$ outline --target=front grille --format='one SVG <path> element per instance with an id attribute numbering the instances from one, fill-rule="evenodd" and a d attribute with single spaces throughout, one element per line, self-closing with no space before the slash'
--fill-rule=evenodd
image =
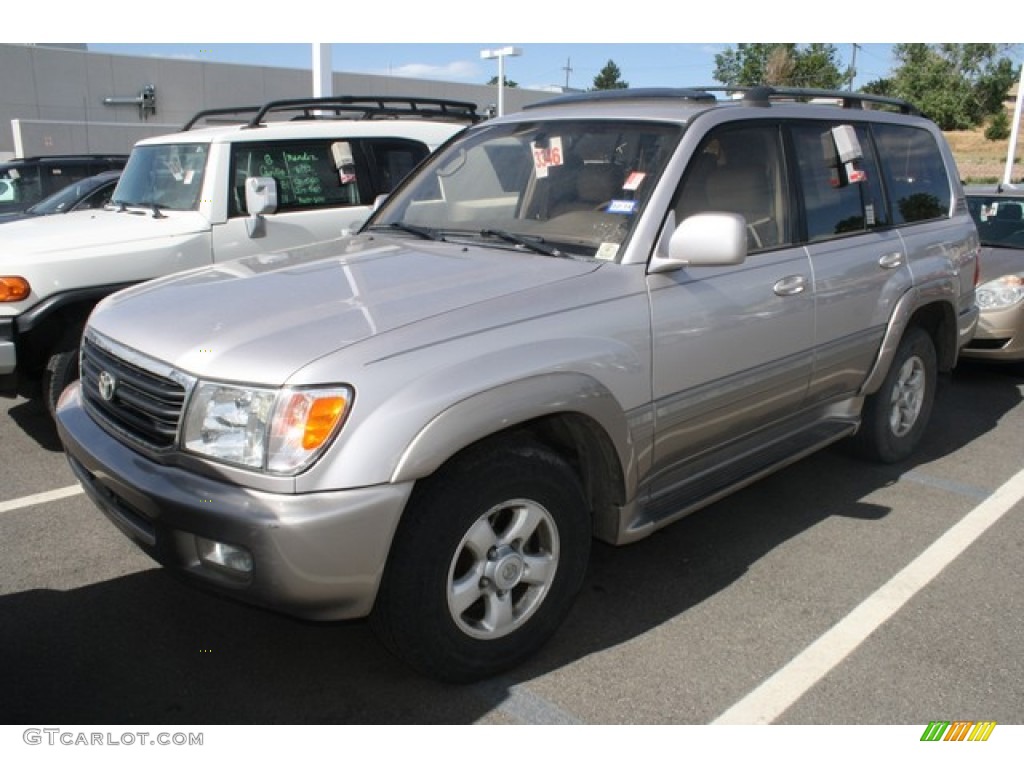
<path id="1" fill-rule="evenodd" d="M 154 449 L 167 449 L 174 445 L 187 391 L 184 385 L 166 376 L 148 370 L 96 343 L 87 336 L 83 339 L 81 365 L 82 392 L 85 402 L 99 419 L 122 434 Z M 100 374 L 106 374 L 108 398 L 100 394 Z"/>

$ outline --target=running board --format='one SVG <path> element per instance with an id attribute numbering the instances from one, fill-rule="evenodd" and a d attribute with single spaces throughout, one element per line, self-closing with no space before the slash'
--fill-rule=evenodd
<path id="1" fill-rule="evenodd" d="M 696 473 L 684 482 L 651 498 L 625 530 L 625 541 L 631 541 L 644 536 L 663 526 L 716 501 L 855 432 L 858 424 L 848 421 L 833 420 L 819 423 L 808 429 L 796 432 L 739 455 L 733 460 Z"/>

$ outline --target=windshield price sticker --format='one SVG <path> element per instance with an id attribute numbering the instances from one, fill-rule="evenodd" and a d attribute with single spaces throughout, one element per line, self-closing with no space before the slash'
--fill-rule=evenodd
<path id="1" fill-rule="evenodd" d="M 640 187 L 646 175 L 644 172 L 634 171 L 629 174 L 623 186 L 623 190 L 635 191 Z"/>
<path id="2" fill-rule="evenodd" d="M 547 176 L 549 167 L 563 165 L 564 159 L 562 148 L 562 143 L 560 137 L 555 137 L 548 140 L 545 146 L 541 146 L 534 142 L 530 145 L 533 153 L 535 173 L 538 178 L 543 178 Z"/>

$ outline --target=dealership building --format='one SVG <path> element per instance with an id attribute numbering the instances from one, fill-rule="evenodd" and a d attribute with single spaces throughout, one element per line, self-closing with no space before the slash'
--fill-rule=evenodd
<path id="1" fill-rule="evenodd" d="M 312 97 L 315 91 L 331 95 L 438 98 L 472 102 L 482 114 L 496 105 L 497 89 L 493 86 L 338 72 L 331 73 L 330 82 L 315 86 L 319 73 L 309 70 L 89 52 L 87 44 L 0 44 L 0 72 L 4 73 L 0 97 L 0 159 L 41 155 L 92 153 L 126 153 L 141 138 L 178 131 L 198 110 L 262 104 L 272 100 Z M 504 111 L 509 112 L 552 96 L 550 91 L 505 88 Z"/>

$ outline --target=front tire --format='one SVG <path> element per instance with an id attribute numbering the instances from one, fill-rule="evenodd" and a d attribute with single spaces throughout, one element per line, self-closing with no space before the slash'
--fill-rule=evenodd
<path id="1" fill-rule="evenodd" d="M 583 581 L 589 557 L 590 519 L 578 479 L 566 462 L 554 453 L 530 440 L 518 439 L 473 448 L 418 485 L 396 534 L 370 623 L 384 644 L 397 656 L 422 673 L 446 682 L 468 682 L 497 674 L 522 662 L 548 640 L 564 619 Z"/>
<path id="2" fill-rule="evenodd" d="M 935 346 L 930 336 L 922 328 L 910 328 L 901 341 L 888 373 L 879 390 L 866 400 L 862 415 L 862 424 L 853 441 L 861 456 L 886 463 L 893 463 L 909 457 L 919 444 L 930 418 L 937 382 L 937 368 Z"/>
<path id="3" fill-rule="evenodd" d="M 70 349 L 63 349 L 53 354 L 47 362 L 43 377 L 42 395 L 51 418 L 55 418 L 57 402 L 66 387 L 79 378 L 79 348 L 75 346 Z"/>

